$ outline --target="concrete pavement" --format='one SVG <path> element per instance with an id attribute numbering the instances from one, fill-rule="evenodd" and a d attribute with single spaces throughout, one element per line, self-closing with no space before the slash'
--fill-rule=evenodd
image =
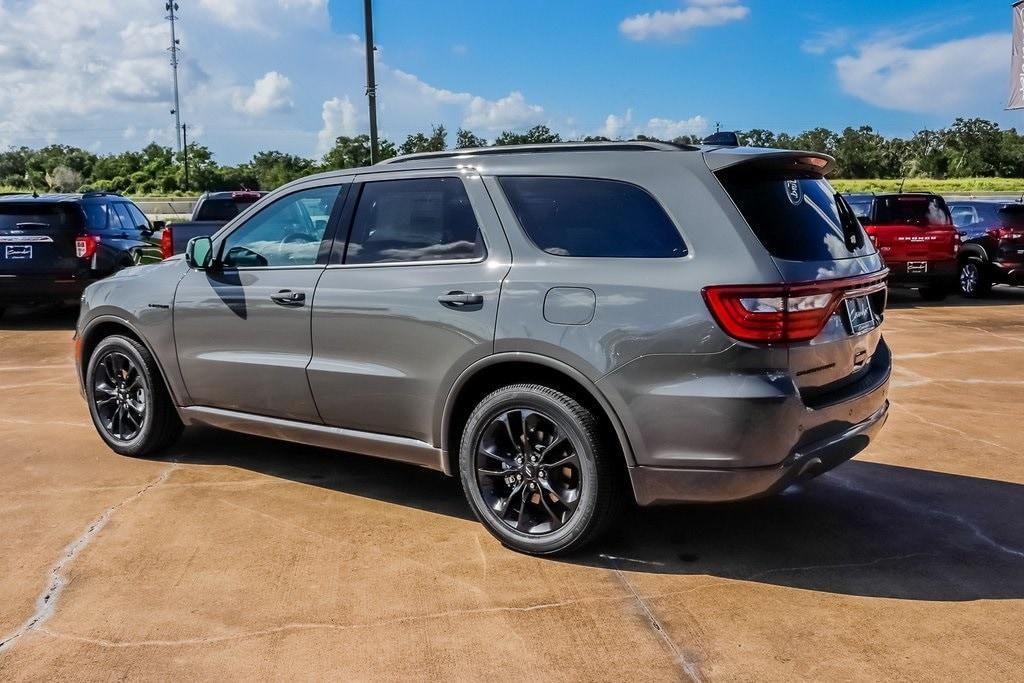
<path id="1" fill-rule="evenodd" d="M 10 312 L 0 326 L 0 615 L 0 678 L 436 679 L 525 678 L 536 680 L 1010 679 L 1024 667 L 1024 450 L 1021 446 L 1021 405 L 1024 401 L 1024 290 L 997 289 L 992 301 L 922 304 L 911 294 L 896 296 L 885 325 L 896 359 L 892 415 L 879 441 L 857 459 L 805 486 L 772 499 L 747 504 L 631 511 L 606 540 L 581 555 L 559 560 L 529 558 L 502 548 L 471 517 L 454 479 L 400 464 L 208 430 L 194 430 L 160 460 L 137 460 L 113 455 L 95 434 L 74 382 L 71 354 L 72 314 Z"/>

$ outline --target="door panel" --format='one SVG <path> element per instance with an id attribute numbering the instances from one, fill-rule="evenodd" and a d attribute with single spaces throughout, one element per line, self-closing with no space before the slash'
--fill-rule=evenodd
<path id="1" fill-rule="evenodd" d="M 321 422 L 305 374 L 312 352 L 310 326 L 313 295 L 324 266 L 345 192 L 340 184 L 302 189 L 271 202 L 214 243 L 219 265 L 207 270 L 189 270 L 177 287 L 174 304 L 175 340 L 182 376 L 194 404 L 309 422 Z"/>
<path id="2" fill-rule="evenodd" d="M 190 269 L 179 284 L 175 298 L 174 327 L 180 367 L 185 384 L 195 404 L 298 420 L 320 422 L 305 376 L 305 368 L 310 358 L 310 302 L 322 267 L 291 269 L 225 269 L 218 273 Z M 272 300 L 282 289 L 305 295 L 305 305 L 283 306 Z"/>
<path id="3" fill-rule="evenodd" d="M 449 178 L 465 190 L 466 205 L 452 199 L 431 203 L 429 191 L 404 210 L 400 204 L 408 199 L 391 200 L 378 194 L 374 202 L 379 212 L 371 229 L 363 229 L 362 239 L 357 234 L 361 220 L 364 224 L 369 185 L 395 178 L 390 174 L 373 176 L 374 183 L 366 183 L 355 213 L 350 256 L 359 245 L 363 254 L 345 265 L 329 265 L 316 288 L 312 323 L 313 357 L 307 372 L 320 414 L 328 425 L 412 438 L 438 444 L 434 428 L 435 406 L 466 367 L 491 353 L 500 286 L 511 258 L 508 246 L 479 177 Z M 445 213 L 446 219 L 437 219 L 439 204 L 474 217 L 486 244 L 486 252 L 451 245 L 468 240 L 450 237 L 435 249 L 417 242 L 430 234 L 430 221 L 447 220 L 447 226 L 466 224 Z M 412 252 L 433 256 L 460 252 L 468 258 L 410 262 L 351 263 L 373 253 L 375 258 L 408 258 Z M 404 173 L 399 178 L 407 180 L 428 175 Z M 395 221 L 414 226 L 406 232 Z"/>

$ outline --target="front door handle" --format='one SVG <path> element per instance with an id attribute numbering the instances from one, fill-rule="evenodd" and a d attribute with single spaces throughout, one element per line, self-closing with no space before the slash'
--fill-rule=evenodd
<path id="1" fill-rule="evenodd" d="M 306 295 L 302 292 L 293 292 L 290 290 L 285 289 L 270 297 L 273 302 L 279 305 L 295 307 L 304 305 Z"/>
<path id="2" fill-rule="evenodd" d="M 455 308 L 472 305 L 479 305 L 483 303 L 483 295 L 472 293 L 467 293 L 460 290 L 456 290 L 447 293 L 438 297 L 438 301 L 443 305 Z"/>

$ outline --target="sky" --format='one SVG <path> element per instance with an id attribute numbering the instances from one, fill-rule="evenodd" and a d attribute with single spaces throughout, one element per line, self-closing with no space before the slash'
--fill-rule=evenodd
<path id="1" fill-rule="evenodd" d="M 819 126 L 835 129 L 866 124 L 887 135 L 909 136 L 918 130 L 946 126 L 957 116 L 977 116 L 1024 129 L 1024 111 L 1004 112 L 1009 78 L 1011 3 L 1006 0 L 861 0 L 794 2 L 790 0 L 649 0 L 624 2 L 569 0 L 374 0 L 374 18 L 379 124 L 382 136 L 400 143 L 406 135 L 442 123 L 452 133 L 461 126 L 485 138 L 543 123 L 568 138 L 596 135 L 625 139 L 641 133 L 663 138 L 735 129 L 765 128 L 794 133 Z M 223 164 L 245 161 L 258 151 L 273 149 L 315 158 L 338 136 L 367 132 L 362 4 L 361 0 L 179 0 L 181 111 L 192 139 L 208 146 Z M 172 86 L 169 59 L 170 30 L 161 0 L 0 0 L 0 148 L 64 143 L 103 153 L 139 148 L 151 141 L 173 146 Z"/>

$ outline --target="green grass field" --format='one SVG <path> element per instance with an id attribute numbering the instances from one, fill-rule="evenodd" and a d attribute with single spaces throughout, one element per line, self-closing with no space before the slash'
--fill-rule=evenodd
<path id="1" fill-rule="evenodd" d="M 1024 179 L 1018 178 L 951 178 L 947 179 L 907 178 L 903 186 L 903 191 L 914 192 L 926 191 L 941 194 L 1000 193 L 1024 193 Z M 902 181 L 898 179 L 830 179 L 831 184 L 838 190 L 844 192 L 891 192 L 898 191 Z"/>

